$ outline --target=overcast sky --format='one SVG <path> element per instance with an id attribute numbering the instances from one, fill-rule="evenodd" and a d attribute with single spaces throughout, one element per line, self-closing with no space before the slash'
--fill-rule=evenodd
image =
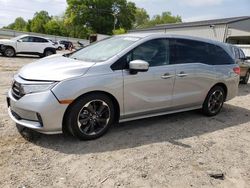
<path id="1" fill-rule="evenodd" d="M 129 0 L 135 2 L 138 7 L 145 8 L 150 15 L 151 16 L 158 14 L 164 11 L 171 11 L 175 15 L 180 15 L 184 21 L 195 21 L 207 19 L 222 18 L 226 17 L 243 16 L 250 16 L 250 0 Z M 28 19 L 32 18 L 36 11 L 44 10 L 48 11 L 50 15 L 61 15 L 65 10 L 67 5 L 65 0 L 0 0 L 0 27 L 5 26 L 9 24 L 15 20 L 15 18 L 20 16 L 27 20 Z"/>

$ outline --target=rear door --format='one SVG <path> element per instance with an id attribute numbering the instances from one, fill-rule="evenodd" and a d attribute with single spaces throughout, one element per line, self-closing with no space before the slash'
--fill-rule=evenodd
<path id="1" fill-rule="evenodd" d="M 33 37 L 33 51 L 39 53 L 43 53 L 45 48 L 48 47 L 49 41 L 46 39 L 38 37 Z"/>
<path id="2" fill-rule="evenodd" d="M 207 44 L 199 41 L 184 39 L 174 39 L 175 48 L 174 53 L 174 60 L 171 62 L 175 65 L 176 71 L 176 76 L 174 89 L 173 94 L 173 106 L 177 109 L 192 107 L 199 106 L 202 104 L 207 93 L 208 89 L 212 83 L 211 79 L 215 79 L 215 77 L 213 65 L 209 65 L 208 61 L 208 48 Z"/>

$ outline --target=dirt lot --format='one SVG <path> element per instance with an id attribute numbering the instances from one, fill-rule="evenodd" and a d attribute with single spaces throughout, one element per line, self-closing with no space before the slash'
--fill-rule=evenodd
<path id="1" fill-rule="evenodd" d="M 208 118 L 195 111 L 164 116 L 125 123 L 119 125 L 110 130 L 108 134 L 98 140 L 81 142 L 73 138 L 60 135 L 41 135 L 30 142 L 21 137 L 7 114 L 5 94 L 10 86 L 12 77 L 20 67 L 37 59 L 27 57 L 11 58 L 5 58 L 0 56 L 0 187 L 170 187 L 211 187 L 246 188 L 250 186 L 250 85 L 240 85 L 238 97 L 226 103 L 221 113 L 217 117 Z M 224 180 L 212 178 L 208 175 L 212 173 L 224 173 Z"/>

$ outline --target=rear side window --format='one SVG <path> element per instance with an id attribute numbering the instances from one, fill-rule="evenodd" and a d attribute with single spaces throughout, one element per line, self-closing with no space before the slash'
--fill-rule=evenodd
<path id="1" fill-rule="evenodd" d="M 240 48 L 239 52 L 240 50 L 240 58 L 243 59 L 245 58 L 245 54 L 244 53 Z"/>
<path id="2" fill-rule="evenodd" d="M 212 65 L 233 64 L 234 64 L 234 61 L 230 55 L 223 49 L 219 46 L 203 42 L 193 40 L 181 39 L 177 39 L 175 40 L 174 51 L 174 58 L 173 63 L 176 64 L 197 63 L 202 63 Z"/>
<path id="3" fill-rule="evenodd" d="M 41 38 L 37 37 L 33 37 L 33 42 L 40 43 L 44 43 L 48 42 L 48 40 Z"/>
<path id="4" fill-rule="evenodd" d="M 175 48 L 174 52 L 175 52 L 174 64 L 178 64 L 195 63 L 203 63 L 208 64 L 208 60 L 207 58 L 209 54 L 207 44 L 202 42 L 190 40 L 182 39 L 176 39 L 175 42 L 174 48 Z"/>
<path id="5" fill-rule="evenodd" d="M 210 64 L 217 65 L 229 64 L 233 64 L 235 63 L 232 57 L 223 49 L 220 46 L 209 44 L 209 60 Z"/>

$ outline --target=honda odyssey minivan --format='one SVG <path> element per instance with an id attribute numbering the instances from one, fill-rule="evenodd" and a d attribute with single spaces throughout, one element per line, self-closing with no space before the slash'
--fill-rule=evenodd
<path id="1" fill-rule="evenodd" d="M 24 66 L 14 78 L 12 87 L 8 93 L 7 99 L 9 115 L 16 123 L 20 127 L 31 129 L 42 133 L 51 134 L 67 131 L 82 140 L 95 139 L 102 135 L 115 123 L 190 110 L 199 109 L 207 116 L 213 116 L 219 113 L 225 101 L 232 99 L 237 95 L 240 70 L 233 57 L 232 52 L 227 44 L 204 39 L 190 37 L 161 34 L 127 34 L 125 35 L 115 36 L 93 44 L 71 54 L 59 55 L 54 55 Z"/>

